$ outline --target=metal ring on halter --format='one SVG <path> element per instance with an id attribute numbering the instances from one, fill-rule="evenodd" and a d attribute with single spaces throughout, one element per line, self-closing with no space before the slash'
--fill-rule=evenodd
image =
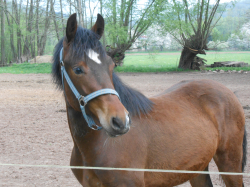
<path id="1" fill-rule="evenodd" d="M 101 130 L 103 128 L 95 124 L 91 126 L 88 126 L 93 130 Z"/>
<path id="2" fill-rule="evenodd" d="M 60 65 L 63 66 L 64 66 L 64 62 L 62 61 L 60 61 Z"/>
<path id="3" fill-rule="evenodd" d="M 78 99 L 79 104 L 84 107 L 86 106 L 87 102 L 84 101 L 84 96 L 80 95 L 80 97 Z"/>

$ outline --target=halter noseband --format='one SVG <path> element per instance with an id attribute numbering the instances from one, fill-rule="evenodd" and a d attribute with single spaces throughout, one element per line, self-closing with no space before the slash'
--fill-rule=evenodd
<path id="1" fill-rule="evenodd" d="M 61 70 L 62 80 L 63 90 L 64 88 L 64 76 L 68 84 L 78 101 L 83 115 L 89 127 L 94 130 L 99 130 L 103 128 L 97 125 L 96 125 L 92 117 L 86 114 L 85 109 L 85 107 L 89 101 L 101 95 L 110 94 L 117 95 L 120 100 L 119 94 L 115 91 L 116 90 L 105 88 L 107 89 L 102 89 L 94 92 L 86 96 L 82 96 L 77 90 L 69 77 L 64 66 L 63 57 L 63 47 L 60 52 L 60 60 Z M 66 98 L 66 95 L 65 96 Z"/>

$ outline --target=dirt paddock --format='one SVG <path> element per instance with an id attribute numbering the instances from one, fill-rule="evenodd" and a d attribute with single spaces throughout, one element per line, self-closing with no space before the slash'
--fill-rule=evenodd
<path id="1" fill-rule="evenodd" d="M 51 76 L 43 74 L 15 75 L 9 74 L 0 74 L 0 163 L 13 164 L 48 165 L 69 165 L 71 150 L 73 145 L 68 126 L 66 117 L 65 106 L 62 93 L 56 90 L 51 81 Z M 246 73 L 171 73 L 149 74 L 124 73 L 119 75 L 127 84 L 139 90 L 147 96 L 152 96 L 168 88 L 172 85 L 182 80 L 199 79 L 209 79 L 216 80 L 235 92 L 244 108 L 246 116 L 246 122 L 248 133 L 248 160 L 250 160 L 250 76 L 250 72 Z M 12 166 L 0 166 L 0 187 L 5 186 L 9 187 L 18 186 L 37 186 L 41 187 L 48 186 L 48 187 L 55 186 L 71 187 L 80 186 L 74 177 L 70 169 L 22 167 Z M 212 174 L 212 180 L 215 187 L 223 186 L 218 176 Z M 244 177 L 245 187 L 250 186 L 250 177 Z M 210 171 L 217 171 L 213 161 L 210 165 Z M 250 167 L 248 163 L 245 172 L 250 173 Z M 189 182 L 179 186 L 184 187 L 190 187 Z"/>

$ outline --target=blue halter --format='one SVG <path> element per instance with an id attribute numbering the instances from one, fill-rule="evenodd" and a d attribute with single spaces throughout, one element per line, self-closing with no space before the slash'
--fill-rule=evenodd
<path id="1" fill-rule="evenodd" d="M 63 57 L 63 47 L 60 52 L 60 60 L 61 70 L 63 89 L 64 87 L 64 76 L 68 84 L 75 96 L 79 102 L 79 103 L 83 116 L 85 119 L 89 127 L 94 130 L 99 130 L 103 128 L 96 125 L 92 117 L 86 114 L 85 109 L 85 107 L 89 101 L 101 95 L 109 94 L 113 94 L 118 96 L 119 100 L 120 99 L 119 95 L 115 90 L 111 89 L 102 89 L 94 92 L 86 96 L 82 96 L 77 90 L 69 77 L 64 66 Z"/>

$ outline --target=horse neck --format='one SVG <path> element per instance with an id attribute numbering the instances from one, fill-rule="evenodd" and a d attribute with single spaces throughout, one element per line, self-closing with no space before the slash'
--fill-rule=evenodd
<path id="1" fill-rule="evenodd" d="M 78 147 L 82 153 L 86 153 L 86 152 L 90 151 L 93 142 L 95 144 L 102 136 L 100 135 L 104 133 L 100 131 L 95 131 L 89 128 L 81 112 L 76 111 L 72 108 L 67 106 L 67 110 L 68 122 L 72 137 L 74 141 L 74 142 Z"/>
<path id="2" fill-rule="evenodd" d="M 82 114 L 82 112 L 76 111 L 71 107 L 69 106 L 67 106 L 67 114 L 69 127 L 73 138 L 76 137 L 79 139 L 80 139 L 84 138 L 86 134 L 90 132 L 90 127 L 89 129 L 88 125 L 85 120 Z"/>

